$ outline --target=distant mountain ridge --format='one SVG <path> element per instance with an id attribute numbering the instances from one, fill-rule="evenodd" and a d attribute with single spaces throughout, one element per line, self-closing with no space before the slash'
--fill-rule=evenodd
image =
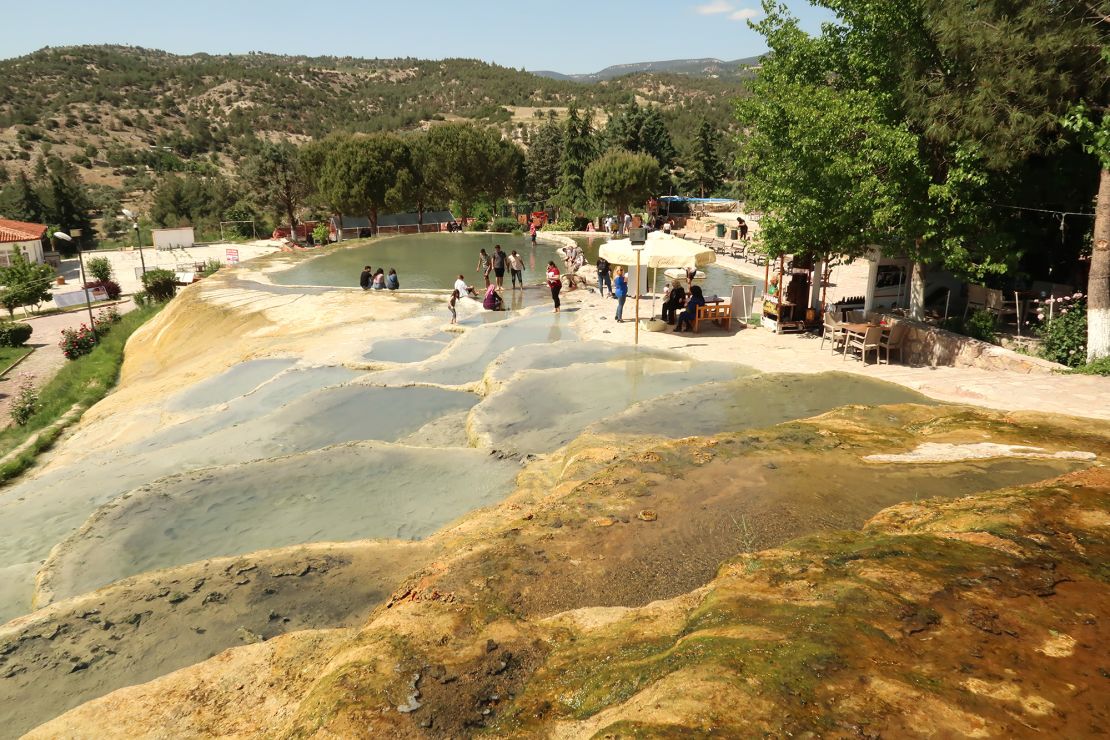
<path id="1" fill-rule="evenodd" d="M 713 58 L 685 59 L 614 65 L 592 74 L 565 74 L 548 70 L 532 71 L 534 75 L 556 80 L 589 83 L 610 80 L 628 75 L 650 73 L 660 73 L 679 74 L 697 77 L 744 77 L 749 68 L 760 63 L 761 55 L 729 61 Z"/>

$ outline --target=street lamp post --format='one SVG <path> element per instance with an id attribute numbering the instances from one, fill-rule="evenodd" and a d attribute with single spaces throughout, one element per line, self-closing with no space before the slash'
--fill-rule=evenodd
<path id="1" fill-rule="evenodd" d="M 83 263 L 83 252 L 79 243 L 74 243 L 78 253 L 82 289 L 84 292 L 89 319 L 89 325 L 94 337 L 94 341 L 98 342 L 99 340 L 95 325 L 88 289 L 86 287 L 86 281 Z M 54 233 L 54 237 L 62 239 L 64 241 L 73 243 L 72 237 L 64 232 L 58 231 Z"/>
<path id="2" fill-rule="evenodd" d="M 124 208 L 122 212 L 126 217 L 132 221 L 134 231 L 135 231 L 136 244 L 139 252 L 142 274 L 145 275 L 145 260 L 143 254 L 143 247 L 141 241 L 141 231 L 137 215 L 128 209 Z"/>

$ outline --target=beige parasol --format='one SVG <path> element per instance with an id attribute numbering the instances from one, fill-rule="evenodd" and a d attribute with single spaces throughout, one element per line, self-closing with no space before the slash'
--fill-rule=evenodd
<path id="1" fill-rule="evenodd" d="M 646 242 L 641 248 L 640 263 L 655 270 L 652 286 L 653 295 L 652 316 L 654 316 L 655 287 L 659 269 L 678 268 L 698 268 L 716 262 L 716 254 L 710 249 L 699 244 L 657 231 L 648 234 Z M 599 252 L 600 256 L 612 264 L 627 266 L 637 265 L 636 249 L 629 239 L 610 241 L 602 245 Z M 641 291 L 636 285 L 637 301 Z"/>

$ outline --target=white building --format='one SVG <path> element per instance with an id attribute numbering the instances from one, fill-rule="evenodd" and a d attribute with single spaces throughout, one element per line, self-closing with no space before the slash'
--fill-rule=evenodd
<path id="1" fill-rule="evenodd" d="M 29 262 L 42 264 L 45 260 L 43 244 L 47 229 L 46 225 L 4 219 L 0 218 L 0 266 L 10 266 L 13 255 L 17 252 L 22 253 Z"/>

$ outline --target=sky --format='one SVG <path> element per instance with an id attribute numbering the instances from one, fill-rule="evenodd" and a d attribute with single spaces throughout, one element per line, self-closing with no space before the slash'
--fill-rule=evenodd
<path id="1" fill-rule="evenodd" d="M 46 46 L 93 44 L 126 44 L 184 54 L 203 52 L 218 54 L 258 51 L 289 54 L 371 57 L 476 58 L 510 67 L 571 73 L 591 73 L 613 64 L 709 57 L 729 60 L 758 55 L 766 50 L 761 37 L 749 28 L 746 20 L 761 16 L 759 0 L 569 0 L 532 4 L 518 1 L 405 0 L 296 0 L 185 0 L 181 2 L 121 0 L 0 0 L 0 25 L 20 31 L 0 33 L 0 59 L 21 56 Z M 808 30 L 815 32 L 830 15 L 802 0 L 787 0 L 786 4 Z"/>

